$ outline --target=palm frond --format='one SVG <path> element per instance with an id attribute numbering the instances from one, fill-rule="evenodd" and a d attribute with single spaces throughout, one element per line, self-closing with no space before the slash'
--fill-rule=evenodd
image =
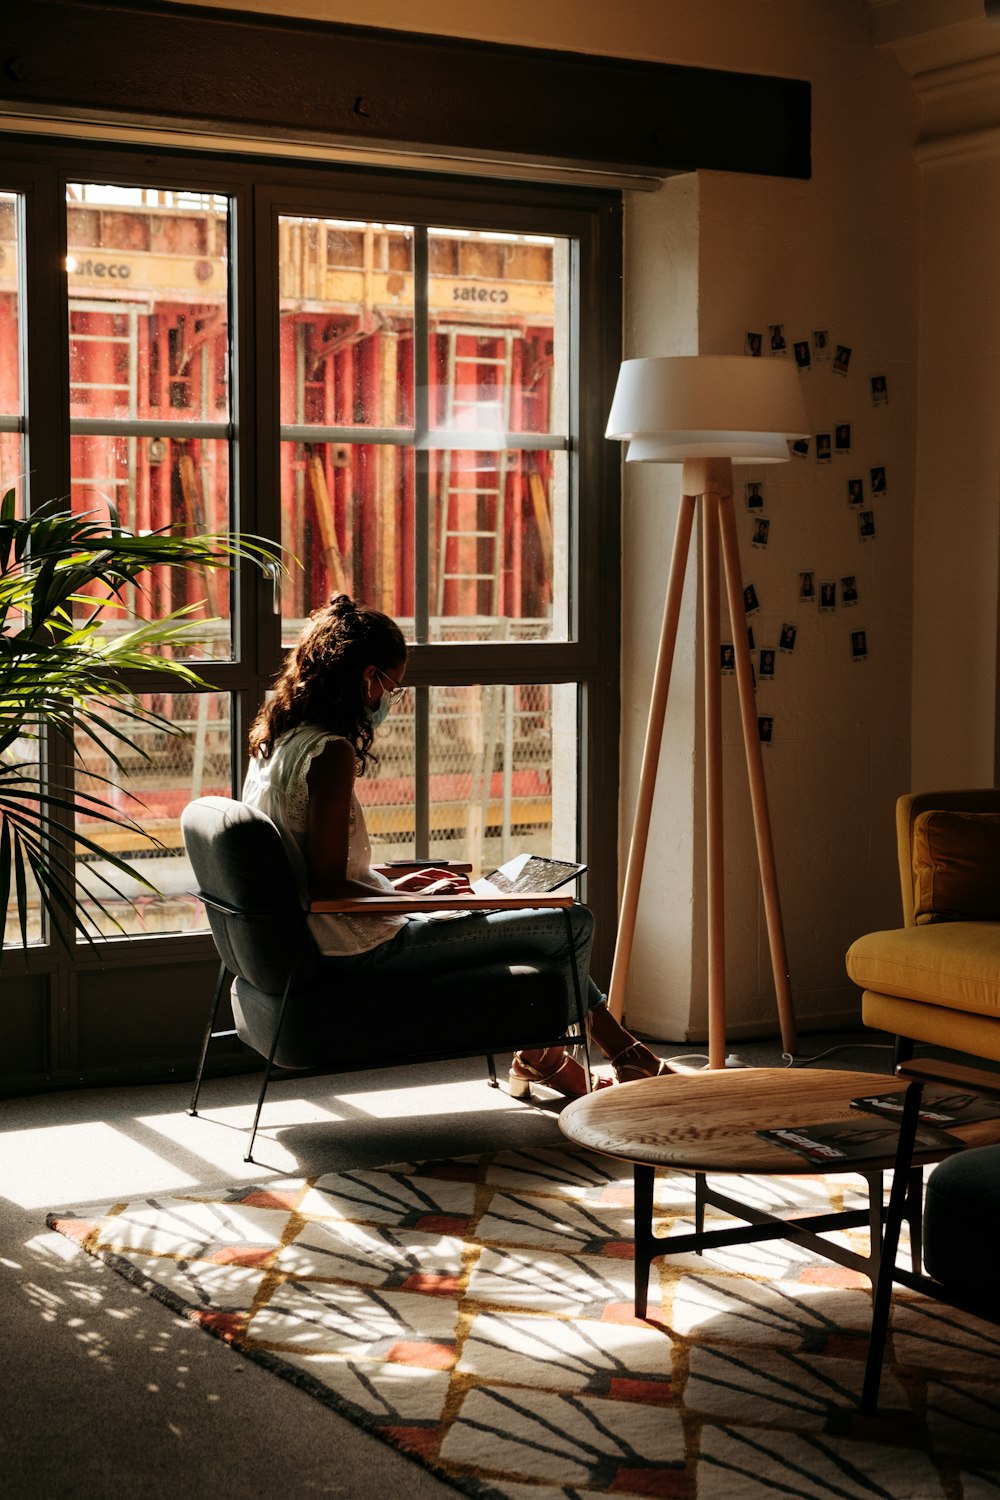
<path id="1" fill-rule="evenodd" d="M 140 590 L 152 568 L 231 572 L 244 563 L 270 571 L 282 565 L 282 549 L 261 538 L 224 534 L 191 535 L 169 528 L 138 536 L 122 528 L 115 508 L 75 514 L 62 500 L 52 500 L 19 519 L 13 489 L 0 498 L 0 913 L 16 907 L 22 944 L 26 946 L 29 881 L 34 882 L 43 911 L 91 941 L 94 934 L 81 914 L 82 896 L 121 932 L 121 923 L 92 885 L 127 903 L 130 899 L 117 882 L 122 876 L 155 892 L 155 884 L 86 830 L 86 822 L 130 831 L 157 848 L 159 842 L 118 806 L 86 788 L 48 784 L 42 764 L 18 752 L 19 743 L 43 742 L 50 732 L 65 741 L 90 783 L 119 790 L 115 781 L 86 765 L 84 750 L 90 746 L 124 777 L 126 756 L 150 757 L 141 742 L 141 731 L 178 735 L 184 730 L 144 701 L 122 676 L 144 674 L 159 691 L 206 691 L 212 685 L 182 652 L 196 643 L 207 622 L 196 617 L 202 605 L 190 604 L 159 619 L 130 621 L 123 601 L 125 588 Z M 107 628 L 113 615 L 128 621 L 126 628 Z M 78 863 L 80 855 L 100 862 L 100 870 Z"/>

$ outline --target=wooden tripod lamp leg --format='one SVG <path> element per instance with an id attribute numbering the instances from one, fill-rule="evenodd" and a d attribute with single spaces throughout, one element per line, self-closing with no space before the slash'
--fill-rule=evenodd
<path id="1" fill-rule="evenodd" d="M 723 781 L 720 658 L 719 513 L 717 495 L 702 496 L 703 693 L 704 697 L 705 753 L 706 852 L 708 1037 L 709 1069 L 724 1068 L 726 1052 L 724 848 Z"/>
<path id="2" fill-rule="evenodd" d="M 737 534 L 731 493 L 720 501 L 720 525 L 730 619 L 734 638 L 734 655 L 742 726 L 773 976 L 783 1051 L 788 1054 L 795 1053 L 797 1040 L 783 925 L 752 676 Z"/>
<path id="3" fill-rule="evenodd" d="M 695 506 L 695 495 L 684 493 L 679 506 L 640 774 L 640 780 L 627 863 L 608 1001 L 610 1012 L 621 1021 L 654 795 L 672 664 L 674 655 Z"/>

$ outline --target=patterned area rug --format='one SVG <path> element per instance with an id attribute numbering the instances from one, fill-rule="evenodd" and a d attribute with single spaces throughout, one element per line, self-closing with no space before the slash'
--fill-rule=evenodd
<path id="1" fill-rule="evenodd" d="M 387 1167 L 114 1204 L 82 1215 L 52 1213 L 48 1223 L 173 1308 L 415 1458 L 466 1494 L 487 1500 L 593 1500 L 604 1495 L 711 1500 L 764 1496 L 976 1500 L 1000 1494 L 1000 1355 L 995 1330 L 923 1299 L 898 1293 L 879 1416 L 863 1420 L 856 1411 L 871 1307 L 867 1280 L 783 1241 L 655 1262 L 647 1321 L 632 1317 L 631 1177 L 629 1167 L 567 1148 Z M 761 1208 L 838 1208 L 863 1203 L 864 1179 L 844 1177 L 712 1179 Z M 658 1231 L 678 1234 L 692 1229 L 693 1179 L 678 1173 L 657 1178 Z"/>

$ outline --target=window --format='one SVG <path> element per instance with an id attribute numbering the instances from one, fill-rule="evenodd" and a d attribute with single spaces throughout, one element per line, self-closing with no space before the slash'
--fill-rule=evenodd
<path id="1" fill-rule="evenodd" d="M 309 611 L 341 589 L 397 617 L 411 645 L 406 691 L 379 737 L 380 762 L 358 783 L 377 857 L 469 858 L 478 873 L 525 849 L 576 858 L 599 846 L 586 898 L 601 914 L 608 955 L 613 937 L 617 761 L 617 524 L 613 481 L 619 457 L 600 436 L 617 362 L 618 215 L 608 194 L 231 162 L 205 157 L 136 158 L 94 148 L 74 154 L 37 148 L 37 195 L 23 191 L 10 151 L 10 191 L 0 194 L 0 473 L 26 506 L 65 493 L 76 511 L 114 514 L 128 529 L 240 530 L 282 541 L 291 563 L 281 583 L 256 573 L 162 576 L 129 593 L 114 628 L 183 608 L 194 624 L 185 650 L 206 684 L 187 692 L 135 679 L 142 701 L 182 733 L 142 732 L 122 774 L 98 752 L 51 745 L 52 766 L 119 802 L 153 839 L 81 823 L 77 829 L 128 859 L 136 876 L 110 908 L 132 943 L 93 905 L 85 914 L 100 947 L 73 940 L 65 951 L 35 922 L 36 968 L 69 995 L 74 1022 L 38 1052 L 71 1068 L 106 1045 L 130 1067 L 171 1045 L 180 1022 L 157 1021 L 157 1006 L 188 1005 L 200 1019 L 203 985 L 179 998 L 172 971 L 213 960 L 179 836 L 180 810 L 193 795 L 239 793 L 250 719 Z M 153 1036 L 121 1042 L 139 971 Z M 31 206 L 44 196 L 65 206 L 60 226 Z M 101 875 L 101 858 L 88 852 L 79 865 L 85 880 Z"/>
<path id="2" fill-rule="evenodd" d="M 101 516 L 111 511 L 133 533 L 181 527 L 197 533 L 225 533 L 231 529 L 230 477 L 233 430 L 231 405 L 230 206 L 225 194 L 180 189 L 69 182 L 66 189 L 71 495 L 73 509 Z M 81 783 L 97 797 L 110 785 L 112 801 L 141 826 L 130 832 L 81 816 L 78 829 L 132 863 L 163 895 L 115 879 L 119 899 L 102 892 L 100 860 L 91 854 L 77 856 L 82 881 L 101 896 L 108 918 L 89 910 L 87 928 L 106 937 L 185 931 L 206 925 L 199 903 L 188 895 L 191 879 L 180 836 L 180 812 L 194 794 L 232 794 L 231 704 L 226 693 L 170 693 L 142 696 L 143 706 L 170 722 L 180 733 L 140 727 L 123 771 L 90 742 L 77 744 Z M 157 574 L 131 590 L 121 611 L 108 617 L 108 631 L 127 631 L 139 620 L 189 610 L 192 624 L 184 655 L 230 661 L 234 653 L 229 581 L 225 573 L 176 571 Z"/>
<path id="3" fill-rule="evenodd" d="M 283 641 L 294 640 L 311 609 L 343 590 L 397 617 L 409 641 L 420 643 L 527 643 L 568 637 L 569 468 L 570 246 L 564 237 L 283 214 L 278 216 L 279 349 L 281 433 L 281 539 L 300 562 L 282 596 Z M 553 781 L 576 788 L 577 715 L 564 688 L 558 713 L 552 684 L 507 683 L 432 688 L 407 694 L 382 736 L 379 768 L 361 788 L 377 858 L 414 854 L 470 859 L 478 873 L 523 850 L 555 854 L 578 847 L 575 796 L 563 797 L 559 816 L 553 814 Z"/>

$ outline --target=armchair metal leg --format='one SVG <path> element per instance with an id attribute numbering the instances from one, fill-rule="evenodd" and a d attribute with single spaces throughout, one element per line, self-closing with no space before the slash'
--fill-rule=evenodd
<path id="1" fill-rule="evenodd" d="M 264 1100 L 270 1079 L 275 1055 L 286 1008 L 288 993 L 291 981 L 289 977 L 281 1003 L 269 1054 L 265 1063 L 264 1074 L 259 1093 L 247 1151 L 243 1161 L 250 1163 L 253 1159 L 253 1150 Z"/>
<path id="2" fill-rule="evenodd" d="M 486 1057 L 488 1072 L 488 1083 L 491 1088 L 499 1088 L 495 1063 L 495 1059 L 493 1053 L 488 1053 Z"/>
<path id="3" fill-rule="evenodd" d="M 197 1116 L 197 1108 L 201 1085 L 209 1047 L 213 1034 L 218 1011 L 228 970 L 225 964 L 221 963 L 204 1037 L 191 1100 L 188 1112 L 191 1116 Z"/>
<path id="4" fill-rule="evenodd" d="M 893 1073 L 903 1063 L 907 1062 L 912 1058 L 915 1048 L 915 1042 L 910 1038 L 898 1035 L 894 1039 L 893 1062 Z"/>
<path id="5" fill-rule="evenodd" d="M 252 1162 L 253 1158 L 252 1154 L 265 1096 L 270 1079 L 282 1027 L 303 938 L 307 930 L 306 921 L 307 914 L 303 912 L 303 919 L 295 949 L 284 988 L 269 1053 L 267 1058 L 251 1131 L 245 1162 Z"/>
<path id="6" fill-rule="evenodd" d="M 577 1019 L 577 1023 L 584 1055 L 583 1065 L 586 1079 L 587 1093 L 591 1092 L 593 1087 L 587 1018 L 579 975 L 573 938 L 572 920 L 570 914 L 571 909 L 566 907 L 564 913 L 573 982 L 573 988 Z"/>

